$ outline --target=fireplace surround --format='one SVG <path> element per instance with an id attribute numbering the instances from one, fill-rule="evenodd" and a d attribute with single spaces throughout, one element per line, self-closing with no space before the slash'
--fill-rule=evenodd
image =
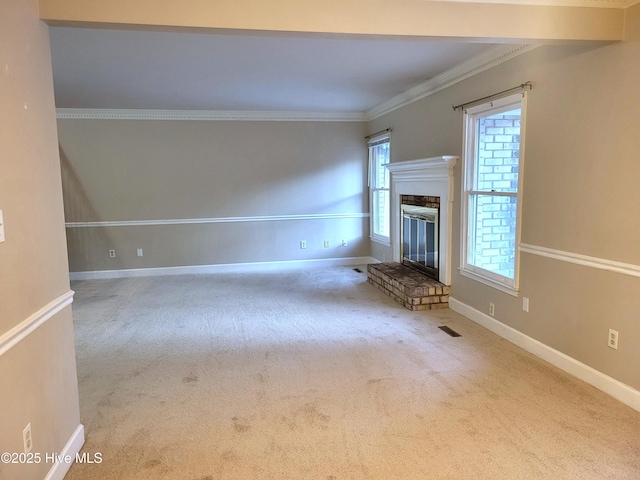
<path id="1" fill-rule="evenodd" d="M 448 155 L 386 164 L 391 174 L 391 240 L 394 262 L 402 263 L 401 223 L 402 219 L 400 206 L 402 202 L 401 196 L 439 197 L 438 252 L 437 259 L 437 280 L 445 285 L 451 285 L 452 215 L 453 211 L 454 185 L 453 171 L 459 157 Z"/>

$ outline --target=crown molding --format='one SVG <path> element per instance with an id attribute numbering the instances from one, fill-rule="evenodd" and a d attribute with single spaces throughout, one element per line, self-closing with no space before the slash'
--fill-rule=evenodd
<path id="1" fill-rule="evenodd" d="M 393 97 L 373 107 L 365 112 L 314 112 L 278 111 L 238 111 L 216 110 L 163 110 L 141 109 L 106 109 L 60 108 L 56 109 L 57 119 L 95 119 L 118 120 L 169 120 L 178 121 L 182 120 L 201 121 L 314 121 L 337 122 L 367 122 L 428 96 L 472 76 L 534 49 L 538 45 L 519 44 L 517 45 L 499 45 L 487 51 Z M 593 0 L 617 2 L 620 0 Z"/>
<path id="2" fill-rule="evenodd" d="M 56 115 L 58 119 L 97 119 L 120 120 L 171 120 L 178 121 L 182 120 L 199 121 L 314 121 L 337 122 L 364 122 L 368 120 L 364 112 L 314 112 L 278 111 L 234 111 L 212 110 L 162 110 L 140 109 L 94 109 L 56 108 Z"/>
<path id="3" fill-rule="evenodd" d="M 537 45 L 521 44 L 519 45 L 500 45 L 489 50 L 440 74 L 385 101 L 370 109 L 366 112 L 368 120 L 372 120 L 450 86 L 476 74 L 500 64 L 515 57 L 537 48 Z"/>

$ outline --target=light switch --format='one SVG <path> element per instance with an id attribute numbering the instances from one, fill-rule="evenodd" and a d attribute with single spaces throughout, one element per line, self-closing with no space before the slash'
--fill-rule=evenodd
<path id="1" fill-rule="evenodd" d="M 0 243 L 4 242 L 5 240 L 4 228 L 3 213 L 1 209 L 0 212 Z"/>

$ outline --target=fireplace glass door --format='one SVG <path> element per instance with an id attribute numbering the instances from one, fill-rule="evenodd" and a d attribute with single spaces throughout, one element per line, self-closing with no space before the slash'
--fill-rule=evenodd
<path id="1" fill-rule="evenodd" d="M 408 265 L 419 269 L 438 280 L 438 209 L 434 208 L 406 205 L 402 205 L 402 262 Z"/>

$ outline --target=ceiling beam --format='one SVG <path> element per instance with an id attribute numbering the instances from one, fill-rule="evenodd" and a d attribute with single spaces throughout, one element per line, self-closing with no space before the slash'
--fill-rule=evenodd
<path id="1" fill-rule="evenodd" d="M 422 37 L 428 39 L 447 39 L 459 41 L 526 42 L 616 41 L 624 39 L 625 10 L 621 8 L 600 8 L 567 6 L 450 2 L 421 0 L 231 0 L 124 0 L 79 1 L 75 0 L 39 0 L 40 18 L 49 25 L 168 30 L 214 29 L 224 31 L 265 33 L 270 32 L 316 35 L 370 35 L 388 37 Z"/>
<path id="2" fill-rule="evenodd" d="M 638 3 L 633 6 L 629 8 L 625 11 L 626 16 L 625 21 L 625 40 L 631 41 L 634 40 L 640 40 L 640 3 Z"/>

